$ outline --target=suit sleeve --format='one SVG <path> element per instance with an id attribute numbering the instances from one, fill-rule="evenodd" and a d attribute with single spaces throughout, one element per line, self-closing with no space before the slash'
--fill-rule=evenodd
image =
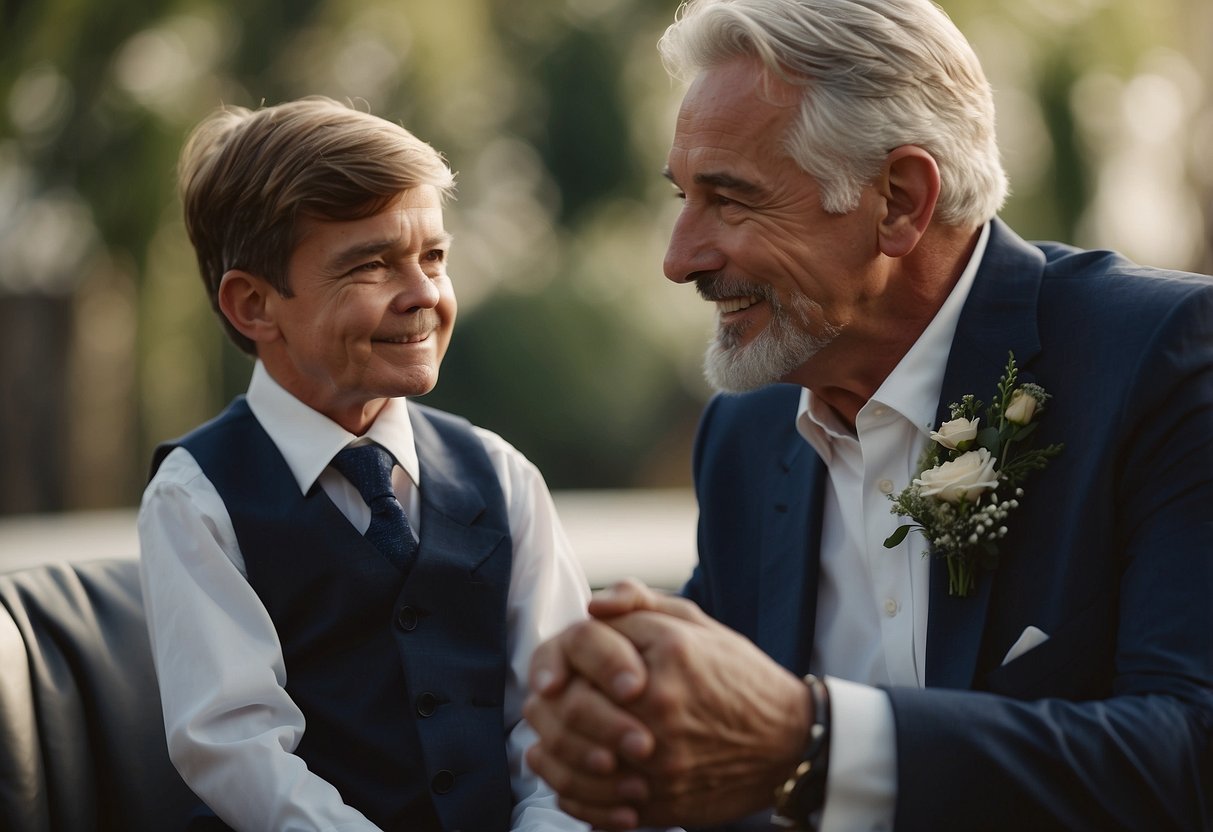
<path id="1" fill-rule="evenodd" d="M 700 420 L 693 449 L 692 462 L 693 479 L 696 491 L 696 497 L 702 511 L 703 497 L 700 486 L 700 478 L 703 468 L 704 447 L 717 406 L 718 398 L 714 397 L 708 404 Z M 680 591 L 683 596 L 693 601 L 712 617 L 720 617 L 711 602 L 707 574 L 698 561 L 692 574 Z M 698 535 L 704 535 L 704 527 L 701 521 L 698 525 Z M 698 552 L 704 552 L 702 538 L 698 542 Z"/>
<path id="2" fill-rule="evenodd" d="M 1095 699 L 998 695 L 990 692 L 932 689 L 890 689 L 897 735 L 898 800 L 895 827 L 899 832 L 942 829 L 1189 830 L 1213 828 L 1213 292 L 1208 285 L 1189 294 L 1153 332 L 1136 365 L 1089 369 L 1117 374 L 1130 392 L 1117 412 L 1100 416 L 1116 420 L 1117 446 L 1097 451 L 1114 455 L 1110 488 L 1112 527 L 1081 530 L 1098 541 L 1116 576 L 1109 596 L 1115 632 L 1110 693 Z M 1056 525 L 1079 523 L 1088 515 L 1081 494 L 1054 508 Z M 1064 453 L 1094 453 L 1077 439 Z"/>

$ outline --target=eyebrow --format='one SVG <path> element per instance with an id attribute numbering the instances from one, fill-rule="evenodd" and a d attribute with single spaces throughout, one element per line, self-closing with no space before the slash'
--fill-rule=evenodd
<path id="1" fill-rule="evenodd" d="M 401 241 L 397 238 L 373 240 L 356 244 L 336 254 L 330 262 L 333 269 L 342 269 L 355 265 L 363 259 L 374 256 L 397 246 Z M 450 233 L 445 232 L 431 236 L 422 241 L 421 250 L 426 251 L 438 248 L 446 248 L 450 246 L 454 238 Z"/>
<path id="2" fill-rule="evenodd" d="M 699 185 L 713 186 L 753 197 L 766 195 L 767 190 L 759 184 L 722 172 L 708 172 L 696 174 L 693 178 L 694 182 Z M 674 183 L 674 178 L 668 165 L 663 168 L 662 175 Z"/>

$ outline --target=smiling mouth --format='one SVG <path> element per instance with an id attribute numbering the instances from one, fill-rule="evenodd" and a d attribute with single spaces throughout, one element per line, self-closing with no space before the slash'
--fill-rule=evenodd
<path id="1" fill-rule="evenodd" d="M 722 298 L 715 301 L 717 309 L 721 314 L 728 314 L 744 310 L 757 303 L 762 299 L 758 296 L 750 295 L 752 296 Z"/>
<path id="2" fill-rule="evenodd" d="M 428 331 L 422 334 L 404 335 L 393 337 L 382 337 L 373 339 L 376 343 L 397 344 L 410 344 L 421 343 L 427 341 L 432 333 Z"/>

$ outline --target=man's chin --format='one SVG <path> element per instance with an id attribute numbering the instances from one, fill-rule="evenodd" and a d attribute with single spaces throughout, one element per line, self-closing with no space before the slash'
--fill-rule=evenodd
<path id="1" fill-rule="evenodd" d="M 437 383 L 439 374 L 437 369 L 410 368 L 407 372 L 401 373 L 389 386 L 391 391 L 384 391 L 390 397 L 417 397 L 425 395 L 432 391 Z"/>
<path id="2" fill-rule="evenodd" d="M 820 343 L 807 339 L 791 342 L 777 339 L 761 338 L 744 345 L 724 345 L 716 339 L 709 346 L 705 355 L 704 366 L 705 378 L 714 389 L 724 393 L 744 393 L 783 381 L 823 348 L 828 342 Z"/>
<path id="3" fill-rule="evenodd" d="M 783 374 L 774 372 L 765 362 L 753 360 L 753 356 L 746 355 L 744 350 L 738 348 L 724 349 L 713 343 L 709 348 L 705 356 L 704 369 L 705 378 L 712 387 L 719 392 L 735 394 L 748 392 L 778 381 Z"/>

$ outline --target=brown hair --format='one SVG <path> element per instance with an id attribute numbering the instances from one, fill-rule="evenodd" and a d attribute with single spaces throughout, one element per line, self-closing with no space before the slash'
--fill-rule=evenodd
<path id="1" fill-rule="evenodd" d="M 309 97 L 253 111 L 242 107 L 221 107 L 197 126 L 186 141 L 178 164 L 178 180 L 188 234 L 196 252 L 200 272 L 212 305 L 230 337 L 244 352 L 255 355 L 255 344 L 233 328 L 218 307 L 218 289 L 224 272 L 238 268 L 266 279 L 282 296 L 291 296 L 286 269 L 297 241 L 296 223 L 301 216 L 336 221 L 360 219 L 376 214 L 404 191 L 428 183 L 447 196 L 453 188 L 454 176 L 439 153 L 401 126 L 325 97 Z"/>

